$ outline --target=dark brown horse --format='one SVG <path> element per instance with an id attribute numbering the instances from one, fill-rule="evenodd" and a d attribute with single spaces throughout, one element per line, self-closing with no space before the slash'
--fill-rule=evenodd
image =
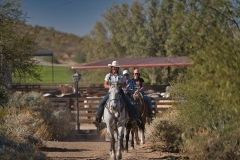
<path id="1" fill-rule="evenodd" d="M 145 129 L 145 125 L 148 121 L 149 124 L 151 120 L 151 117 L 149 116 L 151 113 L 151 111 L 148 105 L 148 103 L 144 98 L 141 92 L 138 92 L 133 95 L 134 100 L 137 102 L 141 116 L 142 122 Z M 145 144 L 145 136 L 144 131 L 141 131 L 140 129 L 141 135 L 141 144 Z M 138 136 L 138 131 L 135 131 L 135 135 L 139 141 Z"/>
<path id="2" fill-rule="evenodd" d="M 140 131 L 141 129 L 141 132 L 144 132 L 145 128 L 144 129 L 144 125 L 143 123 L 139 124 L 137 121 L 137 124 L 132 124 L 131 120 L 128 120 L 125 125 L 126 131 L 125 140 L 126 138 L 125 145 L 125 151 L 128 152 L 128 144 L 130 136 L 130 132 L 131 134 L 131 144 L 130 142 L 131 149 L 134 149 L 134 144 L 137 144 L 138 146 L 140 139 L 139 141 L 138 134 L 138 127 Z M 126 93 L 125 91 L 125 95 L 130 99 L 128 100 L 132 101 L 130 97 L 131 97 L 130 93 Z M 135 111 L 136 116 L 137 116 L 136 111 L 136 107 L 138 107 L 138 105 L 136 104 L 134 105 Z"/>
<path id="3" fill-rule="evenodd" d="M 125 140 L 126 138 L 125 144 L 125 148 L 124 148 L 127 153 L 129 148 L 128 145 L 128 144 L 130 136 L 129 136 L 131 132 L 131 137 L 132 137 L 130 145 L 132 150 L 133 148 L 134 150 L 134 138 L 137 145 L 138 143 L 139 145 L 139 139 L 137 134 L 134 133 L 138 132 L 138 127 L 137 125 L 133 125 L 130 120 L 126 122 L 126 127 L 125 125 L 126 129 L 126 133 Z"/>

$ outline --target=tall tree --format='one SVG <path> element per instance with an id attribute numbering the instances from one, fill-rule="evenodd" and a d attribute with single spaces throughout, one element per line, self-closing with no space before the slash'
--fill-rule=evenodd
<path id="1" fill-rule="evenodd" d="M 13 73 L 14 77 L 21 81 L 28 78 L 40 79 L 39 67 L 37 66 L 38 62 L 33 59 L 34 45 L 34 31 L 30 31 L 25 29 L 24 24 L 25 20 L 25 16 L 20 9 L 21 5 L 21 2 L 16 0 L 2 0 L 0 3 L 0 73 L 1 71 L 0 77 L 1 81 L 5 77 L 6 73 Z M 5 82 L 0 82 L 2 87 L 6 85 Z"/>
<path id="2" fill-rule="evenodd" d="M 191 135 L 192 137 L 186 137 L 189 144 L 185 143 L 186 147 L 194 143 L 197 145 L 204 144 L 196 155 L 192 149 L 192 159 L 221 159 L 237 159 L 238 155 L 239 144 L 233 143 L 239 140 L 239 125 L 240 102 L 239 98 L 240 94 L 240 81 L 238 77 L 240 76 L 240 67 L 239 63 L 240 59 L 240 42 L 239 37 L 240 33 L 239 26 L 240 14 L 239 10 L 240 6 L 240 1 L 224 0 L 206 1 L 208 0 L 191 0 L 184 3 L 174 2 L 183 7 L 186 13 L 182 27 L 184 43 L 184 49 L 191 57 L 194 61 L 194 66 L 189 69 L 185 79 L 181 79 L 176 86 L 181 86 L 174 91 L 179 92 L 178 97 L 182 96 L 188 101 L 181 104 L 179 123 L 184 124 L 182 129 L 185 135 Z M 198 133 L 199 129 L 203 129 L 206 134 L 202 135 Z"/>
<path id="3" fill-rule="evenodd" d="M 184 55 L 183 48 L 183 42 L 185 41 L 180 38 L 176 41 L 176 37 L 181 37 L 181 35 L 176 36 L 175 31 L 172 27 L 174 10 L 174 4 L 172 0 L 170 1 L 162 0 L 164 1 L 148 0 L 144 4 L 137 1 L 133 2 L 131 6 L 124 4 L 120 6 L 114 5 L 108 9 L 104 15 L 106 27 L 109 32 L 110 37 L 110 41 L 116 50 L 116 52 L 122 57 L 146 57 L 163 56 L 167 56 Z M 167 83 L 168 79 L 168 68 L 146 68 L 142 70 L 144 77 L 152 84 L 161 83 Z M 172 73 L 170 78 L 173 77 L 177 70 L 176 68 L 172 68 Z M 171 46 L 169 45 L 177 42 L 179 43 Z"/>
<path id="4" fill-rule="evenodd" d="M 100 22 L 96 22 L 93 29 L 88 37 L 85 41 L 88 42 L 83 44 L 87 45 L 84 47 L 87 55 L 87 61 L 95 61 L 112 57 L 116 57 L 116 54 L 111 51 L 113 50 L 109 41 L 108 33 L 104 25 Z"/>

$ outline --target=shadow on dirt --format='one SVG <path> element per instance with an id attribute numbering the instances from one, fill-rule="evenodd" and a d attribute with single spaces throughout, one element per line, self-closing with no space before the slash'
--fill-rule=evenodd
<path id="1" fill-rule="evenodd" d="M 50 147 L 41 147 L 40 150 L 44 152 L 44 151 L 49 152 L 79 152 L 84 151 L 88 151 L 90 150 L 82 149 L 70 149 L 64 148 Z"/>
<path id="2" fill-rule="evenodd" d="M 148 160 L 189 160 L 189 158 L 188 157 L 174 156 L 163 156 L 165 157 L 157 158 L 151 158 Z"/>
<path id="3" fill-rule="evenodd" d="M 82 130 L 78 131 L 73 131 L 72 134 L 60 140 L 57 141 L 64 142 L 85 142 L 83 141 L 92 142 L 102 142 L 106 141 L 102 138 L 101 138 L 99 133 L 95 130 Z"/>

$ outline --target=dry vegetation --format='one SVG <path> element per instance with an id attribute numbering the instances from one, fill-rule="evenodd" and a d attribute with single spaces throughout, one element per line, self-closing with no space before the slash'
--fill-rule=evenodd
<path id="1" fill-rule="evenodd" d="M 5 108 L 1 110 L 1 137 L 0 146 L 7 146 L 2 148 L 0 156 L 1 159 L 15 159 L 14 157 L 22 156 L 24 157 L 19 159 L 30 159 L 35 157 L 41 155 L 40 159 L 44 159 L 44 154 L 38 151 L 39 147 L 41 147 L 43 141 L 50 140 L 60 140 L 64 138 L 70 134 L 74 127 L 71 124 L 72 119 L 70 111 L 66 108 L 58 107 L 54 107 L 43 97 L 41 93 L 31 92 L 25 94 L 19 93 L 15 93 L 11 96 L 8 104 Z M 29 150 L 25 148 L 33 148 Z M 15 154 L 11 154 L 12 150 Z M 22 149 L 25 152 L 21 152 Z"/>

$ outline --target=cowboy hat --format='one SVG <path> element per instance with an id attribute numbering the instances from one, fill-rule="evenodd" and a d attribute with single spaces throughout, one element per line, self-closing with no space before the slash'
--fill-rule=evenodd
<path id="1" fill-rule="evenodd" d="M 117 61 L 113 61 L 112 64 L 108 64 L 108 67 L 120 67 L 120 65 Z"/>

